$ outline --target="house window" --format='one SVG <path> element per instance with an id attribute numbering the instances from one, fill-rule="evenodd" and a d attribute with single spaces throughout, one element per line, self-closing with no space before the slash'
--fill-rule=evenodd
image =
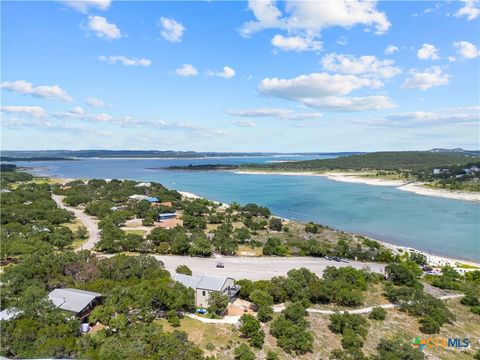
<path id="1" fill-rule="evenodd" d="M 206 291 L 202 291 L 202 296 L 206 296 Z"/>

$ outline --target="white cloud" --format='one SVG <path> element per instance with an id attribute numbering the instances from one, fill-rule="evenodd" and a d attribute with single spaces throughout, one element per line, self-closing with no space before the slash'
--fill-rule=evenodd
<path id="1" fill-rule="evenodd" d="M 375 110 L 390 109 L 397 106 L 386 96 L 376 95 L 378 96 L 354 97 L 347 97 L 331 96 L 320 98 L 308 98 L 303 100 L 304 104 L 311 107 L 324 109 L 330 111 L 341 111 L 345 112 L 354 111 L 362 111 Z"/>
<path id="2" fill-rule="evenodd" d="M 284 51 L 293 51 L 300 52 L 305 51 L 320 50 L 322 46 L 322 43 L 311 38 L 306 38 L 299 36 L 291 36 L 285 37 L 282 35 L 278 34 L 273 37 L 271 41 L 272 45 Z"/>
<path id="3" fill-rule="evenodd" d="M 417 57 L 422 60 L 438 60 L 439 58 L 438 50 L 434 45 L 430 44 L 424 43 L 421 48 L 417 51 Z"/>
<path id="4" fill-rule="evenodd" d="M 432 112 L 419 111 L 403 113 L 388 116 L 384 117 L 387 122 L 393 125 L 436 125 L 448 123 L 471 123 L 469 122 L 478 123 L 480 120 L 480 116 L 478 113 L 460 112 L 451 113 L 447 108 L 442 111 Z"/>
<path id="5" fill-rule="evenodd" d="M 109 121 L 113 119 L 109 114 L 102 113 L 100 114 L 91 115 L 90 118 L 90 119 L 94 121 L 103 122 Z"/>
<path id="6" fill-rule="evenodd" d="M 276 108 L 257 108 L 255 109 L 234 109 L 226 110 L 227 113 L 234 116 L 241 117 L 256 118 L 263 117 L 278 118 L 284 120 L 304 120 L 317 119 L 323 116 L 321 113 L 297 113 L 290 109 Z"/>
<path id="7" fill-rule="evenodd" d="M 162 28 L 161 34 L 163 38 L 171 42 L 180 42 L 183 35 L 184 30 L 186 29 L 182 24 L 177 22 L 173 19 L 162 17 L 160 19 L 160 24 Z"/>
<path id="8" fill-rule="evenodd" d="M 477 0 L 462 0 L 463 6 L 453 15 L 457 17 L 461 17 L 465 16 L 468 20 L 473 20 L 480 16 L 480 8 L 479 6 L 480 2 Z"/>
<path id="9" fill-rule="evenodd" d="M 403 83 L 402 88 L 410 89 L 415 88 L 422 90 L 426 90 L 432 87 L 447 85 L 449 82 L 450 75 L 443 73 L 441 68 L 437 66 L 433 66 L 423 71 L 415 70 L 410 71 L 411 76 Z"/>
<path id="10" fill-rule="evenodd" d="M 58 99 L 64 101 L 72 101 L 72 99 L 65 90 L 61 89 L 58 85 L 49 86 L 45 85 L 35 87 L 30 83 L 24 80 L 17 80 L 19 81 L 10 82 L 6 81 L 1 83 L 1 88 L 12 91 L 19 94 L 30 95 L 40 98 L 49 99 Z"/>
<path id="11" fill-rule="evenodd" d="M 243 119 L 239 120 L 232 122 L 235 126 L 242 127 L 255 127 L 256 125 L 256 123 L 254 121 L 246 119 Z"/>
<path id="12" fill-rule="evenodd" d="M 189 64 L 183 64 L 182 67 L 179 68 L 175 70 L 175 73 L 180 76 L 183 77 L 190 77 L 198 75 L 198 71 L 197 70 L 193 65 Z"/>
<path id="13" fill-rule="evenodd" d="M 300 1 L 290 0 L 285 3 L 283 14 L 274 0 L 249 0 L 249 8 L 253 13 L 255 20 L 244 23 L 240 30 L 241 35 L 248 37 L 257 32 L 267 29 L 282 29 L 288 33 L 288 37 L 279 38 L 278 34 L 272 41 L 274 45 L 286 50 L 302 51 L 319 49 L 321 44 L 317 39 L 324 28 L 339 26 L 346 28 L 350 28 L 356 25 L 364 25 L 375 30 L 378 35 L 384 33 L 391 27 L 385 13 L 377 11 L 375 1 L 346 0 L 326 1 Z"/>
<path id="14" fill-rule="evenodd" d="M 84 109 L 79 106 L 75 106 L 75 107 L 69 110 L 70 113 L 78 115 L 84 115 L 85 113 Z"/>
<path id="15" fill-rule="evenodd" d="M 295 101 L 310 107 L 319 108 L 332 111 L 350 111 L 373 110 L 391 108 L 395 106 L 386 96 L 350 97 L 352 98 L 343 97 L 358 89 L 367 88 L 377 89 L 383 85 L 380 81 L 374 79 L 362 78 L 352 75 L 348 75 L 321 73 L 313 73 L 306 75 L 301 75 L 295 78 L 291 79 L 267 78 L 262 80 L 259 86 L 260 93 L 288 100 Z"/>
<path id="16" fill-rule="evenodd" d="M 110 7 L 111 3 L 111 0 L 65 0 L 67 1 L 62 1 L 62 3 L 82 13 L 88 13 L 91 8 L 95 8 L 99 10 L 106 10 Z"/>
<path id="17" fill-rule="evenodd" d="M 21 114 L 29 116 L 38 118 L 47 116 L 47 112 L 42 107 L 36 106 L 1 106 L 1 111 L 4 112 L 8 113 Z"/>
<path id="18" fill-rule="evenodd" d="M 394 53 L 400 50 L 399 49 L 397 46 L 393 45 L 388 45 L 384 52 L 387 55 L 393 54 Z"/>
<path id="19" fill-rule="evenodd" d="M 465 41 L 457 41 L 459 42 L 454 42 L 453 46 L 456 48 L 458 54 L 464 58 L 467 59 L 472 59 L 480 56 L 480 52 L 478 48 L 473 44 L 469 42 Z"/>
<path id="20" fill-rule="evenodd" d="M 380 60 L 373 56 L 368 55 L 357 58 L 352 55 L 346 55 L 331 53 L 324 57 L 321 62 L 324 69 L 334 72 L 338 72 L 343 74 L 362 75 L 384 78 L 390 78 L 402 73 L 399 68 L 392 66 L 395 62 L 392 60 Z"/>
<path id="21" fill-rule="evenodd" d="M 152 63 L 151 60 L 143 58 L 129 58 L 122 55 L 108 56 L 101 55 L 99 58 L 100 61 L 105 62 L 109 64 L 114 64 L 118 62 L 119 62 L 125 66 L 138 66 L 147 67 Z"/>
<path id="22" fill-rule="evenodd" d="M 92 97 L 91 97 L 87 99 L 86 102 L 89 106 L 96 107 L 101 107 L 105 106 L 105 104 L 102 100 Z"/>
<path id="23" fill-rule="evenodd" d="M 90 15 L 88 18 L 87 29 L 95 32 L 97 37 L 102 38 L 109 40 L 118 39 L 122 37 L 120 29 L 113 23 L 109 23 L 105 17 L 98 16 L 94 16 Z"/>
<path id="24" fill-rule="evenodd" d="M 235 76 L 236 73 L 234 69 L 228 66 L 224 66 L 223 70 L 218 72 L 212 71 L 207 71 L 207 75 L 210 76 L 223 77 L 221 78 L 229 79 Z"/>

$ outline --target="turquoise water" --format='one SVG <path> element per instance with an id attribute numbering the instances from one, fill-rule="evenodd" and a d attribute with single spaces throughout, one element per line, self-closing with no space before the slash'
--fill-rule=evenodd
<path id="1" fill-rule="evenodd" d="M 76 178 L 124 178 L 159 182 L 170 188 L 192 192 L 216 200 L 229 203 L 235 201 L 242 204 L 253 202 L 269 207 L 275 214 L 283 217 L 305 221 L 313 221 L 343 230 L 356 232 L 396 244 L 408 246 L 438 254 L 480 261 L 480 205 L 476 203 L 418 195 L 388 187 L 338 182 L 315 176 L 246 175 L 223 172 L 191 172 L 160 170 L 150 170 L 146 168 L 205 163 L 240 163 L 278 161 L 286 158 L 253 158 L 197 159 L 193 160 L 119 159 L 93 159 L 77 161 L 21 163 L 17 165 L 41 167 L 36 173 Z"/>

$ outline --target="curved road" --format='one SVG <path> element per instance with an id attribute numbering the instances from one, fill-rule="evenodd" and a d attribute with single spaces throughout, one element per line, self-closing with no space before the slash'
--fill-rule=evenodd
<path id="1" fill-rule="evenodd" d="M 94 248 L 95 244 L 100 240 L 100 231 L 97 224 L 91 217 L 84 213 L 84 211 L 71 207 L 67 206 L 63 204 L 63 196 L 59 195 L 52 194 L 52 198 L 57 204 L 61 208 L 73 213 L 84 225 L 88 229 L 89 235 L 88 240 L 74 251 L 89 250 Z"/>

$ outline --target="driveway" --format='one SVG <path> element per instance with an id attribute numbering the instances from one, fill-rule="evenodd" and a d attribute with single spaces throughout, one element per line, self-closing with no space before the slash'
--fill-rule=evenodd
<path id="1" fill-rule="evenodd" d="M 57 204 L 61 208 L 73 213 L 83 224 L 88 230 L 89 234 L 88 240 L 74 251 L 89 250 L 93 249 L 95 245 L 100 239 L 100 232 L 97 224 L 89 215 L 85 214 L 83 210 L 78 209 L 64 205 L 63 200 L 64 197 L 60 195 L 56 195 L 52 194 L 52 198 Z"/>

